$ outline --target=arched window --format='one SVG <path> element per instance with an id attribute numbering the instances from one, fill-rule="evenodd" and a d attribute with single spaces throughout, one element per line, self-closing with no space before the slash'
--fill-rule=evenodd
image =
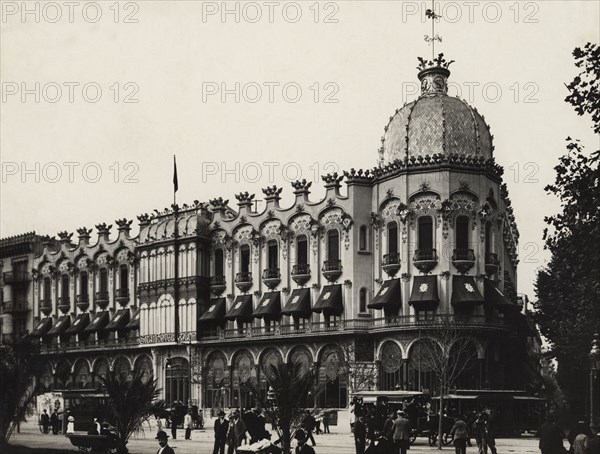
<path id="1" fill-rule="evenodd" d="M 219 248 L 214 251 L 215 266 L 215 270 L 214 275 L 217 276 L 224 276 L 224 252 L 222 248 Z"/>
<path id="2" fill-rule="evenodd" d="M 308 264 L 308 240 L 306 235 L 299 235 L 297 238 L 297 255 L 296 257 L 298 265 L 304 265 Z"/>
<path id="3" fill-rule="evenodd" d="M 69 275 L 64 273 L 61 277 L 61 296 L 63 300 L 63 302 L 69 300 Z"/>
<path id="4" fill-rule="evenodd" d="M 393 257 L 397 256 L 398 252 L 398 226 L 396 222 L 391 222 L 387 225 L 388 241 L 388 254 Z"/>
<path id="5" fill-rule="evenodd" d="M 486 222 L 485 229 L 485 254 L 489 254 L 494 252 L 493 239 L 493 230 L 491 222 Z"/>
<path id="6" fill-rule="evenodd" d="M 426 250 L 427 251 L 432 251 L 433 247 L 433 221 L 431 216 L 421 216 L 418 220 L 418 249 L 422 251 L 422 254 L 427 254 Z"/>
<path id="7" fill-rule="evenodd" d="M 88 289 L 89 279 L 88 272 L 86 271 L 81 271 L 80 273 L 80 277 L 79 282 L 80 286 L 79 291 L 79 295 L 86 297 L 88 296 Z"/>
<path id="8" fill-rule="evenodd" d="M 368 244 L 368 236 L 367 226 L 363 225 L 362 225 L 359 230 L 359 249 L 360 251 L 364 251 L 368 250 L 367 244 Z"/>
<path id="9" fill-rule="evenodd" d="M 469 247 L 469 221 L 468 217 L 464 216 L 457 216 L 455 224 L 455 237 L 456 249 L 460 251 L 466 251 Z"/>
<path id="10" fill-rule="evenodd" d="M 189 362 L 184 358 L 179 357 L 175 358 L 172 358 L 167 362 L 165 376 L 165 396 L 166 402 L 171 403 L 176 401 L 181 403 L 187 405 L 190 398 L 190 369 Z"/>
<path id="11" fill-rule="evenodd" d="M 43 283 L 43 299 L 49 302 L 52 298 L 51 297 L 51 281 L 50 277 L 45 277 Z"/>
<path id="12" fill-rule="evenodd" d="M 367 289 L 365 288 L 361 288 L 359 294 L 359 312 L 363 313 L 367 312 Z"/>
<path id="13" fill-rule="evenodd" d="M 273 270 L 278 269 L 278 242 L 275 240 L 269 240 L 267 244 L 268 250 L 268 269 Z"/>
<path id="14" fill-rule="evenodd" d="M 248 273 L 250 268 L 250 249 L 249 245 L 245 244 L 244 244 L 240 246 L 240 272 L 244 273 Z"/>
<path id="15" fill-rule="evenodd" d="M 99 291 L 105 293 L 103 292 L 108 292 L 108 271 L 105 267 L 100 269 L 99 278 Z"/>
<path id="16" fill-rule="evenodd" d="M 380 388 L 382 390 L 398 390 L 406 388 L 403 379 L 403 373 L 404 367 L 402 353 L 397 343 L 388 341 L 383 346 L 381 350 L 381 358 L 379 374 Z"/>
<path id="17" fill-rule="evenodd" d="M 327 260 L 331 263 L 335 261 L 336 262 L 340 260 L 339 251 L 339 233 L 336 229 L 332 229 L 327 232 Z"/>
<path id="18" fill-rule="evenodd" d="M 128 289 L 128 266 L 125 264 L 121 264 L 123 265 L 120 265 L 119 273 L 120 281 L 120 287 L 123 291 L 124 290 Z"/>

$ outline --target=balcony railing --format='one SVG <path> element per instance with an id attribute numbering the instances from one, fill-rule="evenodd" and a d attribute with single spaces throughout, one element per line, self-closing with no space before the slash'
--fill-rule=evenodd
<path id="1" fill-rule="evenodd" d="M 138 336 L 133 338 L 121 339 L 93 339 L 76 341 L 72 340 L 58 344 L 41 344 L 40 349 L 42 353 L 58 353 L 66 351 L 76 351 L 113 349 L 128 348 L 139 346 L 139 340 Z"/>
<path id="2" fill-rule="evenodd" d="M 124 306 L 129 302 L 130 296 L 129 288 L 122 288 L 116 290 L 116 301 L 122 306 Z"/>
<path id="3" fill-rule="evenodd" d="M 437 265 L 438 261 L 437 249 L 417 249 L 414 256 L 413 261 L 414 264 L 421 272 L 426 273 L 430 271 Z"/>
<path id="4" fill-rule="evenodd" d="M 109 292 L 107 291 L 98 291 L 100 292 L 96 292 L 95 299 L 95 301 L 96 305 L 102 309 L 104 309 L 108 306 L 109 302 Z"/>
<path id="5" fill-rule="evenodd" d="M 214 276 L 210 277 L 209 283 L 211 292 L 213 292 L 216 296 L 220 296 L 226 288 L 226 281 L 225 276 L 221 275 L 216 275 L 218 276 Z"/>
<path id="6" fill-rule="evenodd" d="M 485 254 L 485 266 L 486 274 L 488 275 L 492 275 L 498 272 L 499 270 L 499 262 L 498 255 L 494 253 L 489 253 L 489 252 Z"/>
<path id="7" fill-rule="evenodd" d="M 270 289 L 274 289 L 281 281 L 281 276 L 279 268 L 268 268 L 263 270 L 262 279 L 264 284 Z"/>
<path id="8" fill-rule="evenodd" d="M 3 305 L 3 313 L 15 313 L 26 312 L 32 309 L 29 306 L 28 301 L 24 300 L 19 300 L 15 301 L 5 301 Z"/>
<path id="9" fill-rule="evenodd" d="M 62 296 L 58 298 L 58 302 L 57 306 L 59 310 L 60 310 L 64 313 L 67 313 L 70 309 L 71 305 L 70 304 L 70 297 L 68 296 Z"/>
<path id="10" fill-rule="evenodd" d="M 89 306 L 89 296 L 86 292 L 85 294 L 81 294 L 77 295 L 77 306 L 81 311 L 86 310 Z"/>
<path id="11" fill-rule="evenodd" d="M 458 271 L 462 274 L 464 274 L 470 270 L 475 264 L 475 258 L 474 251 L 471 249 L 456 248 L 458 249 L 454 249 L 452 260 L 453 264 Z"/>
<path id="12" fill-rule="evenodd" d="M 297 264 L 293 266 L 291 274 L 293 280 L 299 285 L 303 285 L 310 279 L 311 275 L 310 265 L 305 263 L 306 264 Z"/>
<path id="13" fill-rule="evenodd" d="M 3 273 L 3 282 L 6 284 L 13 284 L 26 283 L 31 280 L 30 273 L 25 271 L 14 271 L 8 272 Z"/>
<path id="14" fill-rule="evenodd" d="M 258 340 L 286 336 L 312 336 L 316 334 L 327 335 L 356 332 L 380 332 L 417 329 L 422 330 L 430 329 L 435 330 L 443 326 L 454 326 L 464 329 L 507 331 L 511 327 L 505 324 L 502 318 L 491 319 L 484 316 L 476 316 L 457 318 L 454 313 L 445 315 L 435 315 L 427 319 L 419 319 L 415 316 L 396 316 L 373 319 L 362 319 L 340 320 L 329 325 L 325 322 L 309 323 L 302 325 L 287 324 L 272 326 L 268 328 L 259 326 L 247 326 L 241 333 L 237 328 L 231 329 L 225 329 L 219 328 L 215 331 L 201 333 L 200 341 L 247 341 L 248 337 Z"/>
<path id="15" fill-rule="evenodd" d="M 389 277 L 394 277 L 401 268 L 401 262 L 399 253 L 391 253 L 383 255 L 382 267 Z"/>
<path id="16" fill-rule="evenodd" d="M 235 284 L 238 289 L 243 292 L 247 292 L 251 288 L 253 284 L 253 280 L 252 273 L 248 272 L 240 272 L 236 274 L 235 280 Z"/>
<path id="17" fill-rule="evenodd" d="M 337 259 L 327 260 L 323 261 L 322 272 L 324 277 L 330 282 L 334 282 L 341 276 L 342 272 L 342 267 L 341 260 Z"/>

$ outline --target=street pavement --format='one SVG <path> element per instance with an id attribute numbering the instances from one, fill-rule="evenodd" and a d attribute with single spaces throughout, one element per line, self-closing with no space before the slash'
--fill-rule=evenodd
<path id="1" fill-rule="evenodd" d="M 66 452 L 79 452 L 64 435 L 41 434 L 37 425 L 26 423 L 21 426 L 21 433 L 15 433 L 11 439 L 11 444 L 25 446 L 36 449 L 45 448 L 57 449 Z M 213 442 L 213 431 L 210 426 L 205 429 L 192 431 L 192 440 L 184 440 L 184 431 L 180 429 L 176 440 L 169 440 L 169 444 L 173 447 L 176 454 L 212 454 Z M 338 428 L 331 426 L 332 434 L 315 436 L 317 445 L 315 448 L 316 454 L 351 454 L 355 453 L 353 438 L 349 432 L 343 432 Z M 514 453 L 518 454 L 533 453 L 539 454 L 537 439 L 530 437 L 503 439 L 497 439 L 498 454 Z M 155 439 L 156 429 L 148 426 L 143 433 L 133 436 L 128 445 L 131 454 L 155 454 L 159 446 Z M 419 438 L 409 451 L 415 454 L 435 453 L 438 449 L 429 447 L 426 438 Z M 442 450 L 447 453 L 454 453 L 454 446 L 447 446 Z M 477 454 L 477 447 L 467 448 L 467 454 Z M 10 451 L 0 454 L 11 454 Z"/>

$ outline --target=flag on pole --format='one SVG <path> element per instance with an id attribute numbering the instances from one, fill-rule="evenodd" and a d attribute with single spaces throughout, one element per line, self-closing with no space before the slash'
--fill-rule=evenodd
<path id="1" fill-rule="evenodd" d="M 178 182 L 177 169 L 176 158 L 174 154 L 174 161 L 173 180 L 174 192 L 177 192 L 178 190 Z"/>

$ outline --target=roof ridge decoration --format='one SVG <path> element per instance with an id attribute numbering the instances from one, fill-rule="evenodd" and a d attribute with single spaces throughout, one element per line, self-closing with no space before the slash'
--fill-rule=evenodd
<path id="1" fill-rule="evenodd" d="M 255 195 L 256 194 L 251 194 L 247 191 L 246 191 L 235 195 L 235 197 L 238 201 L 238 206 L 242 207 L 245 206 L 251 206 L 254 201 Z"/>
<path id="2" fill-rule="evenodd" d="M 335 172 L 327 174 L 321 177 L 325 184 L 325 188 L 336 187 L 340 187 L 340 183 L 344 177 L 343 175 L 340 175 L 336 172 Z"/>
<path id="3" fill-rule="evenodd" d="M 298 195 L 301 194 L 309 194 L 310 192 L 309 190 L 312 185 L 312 181 L 308 181 L 305 179 L 301 179 L 303 180 L 297 180 L 291 183 L 291 185 L 294 189 L 294 194 Z"/>

